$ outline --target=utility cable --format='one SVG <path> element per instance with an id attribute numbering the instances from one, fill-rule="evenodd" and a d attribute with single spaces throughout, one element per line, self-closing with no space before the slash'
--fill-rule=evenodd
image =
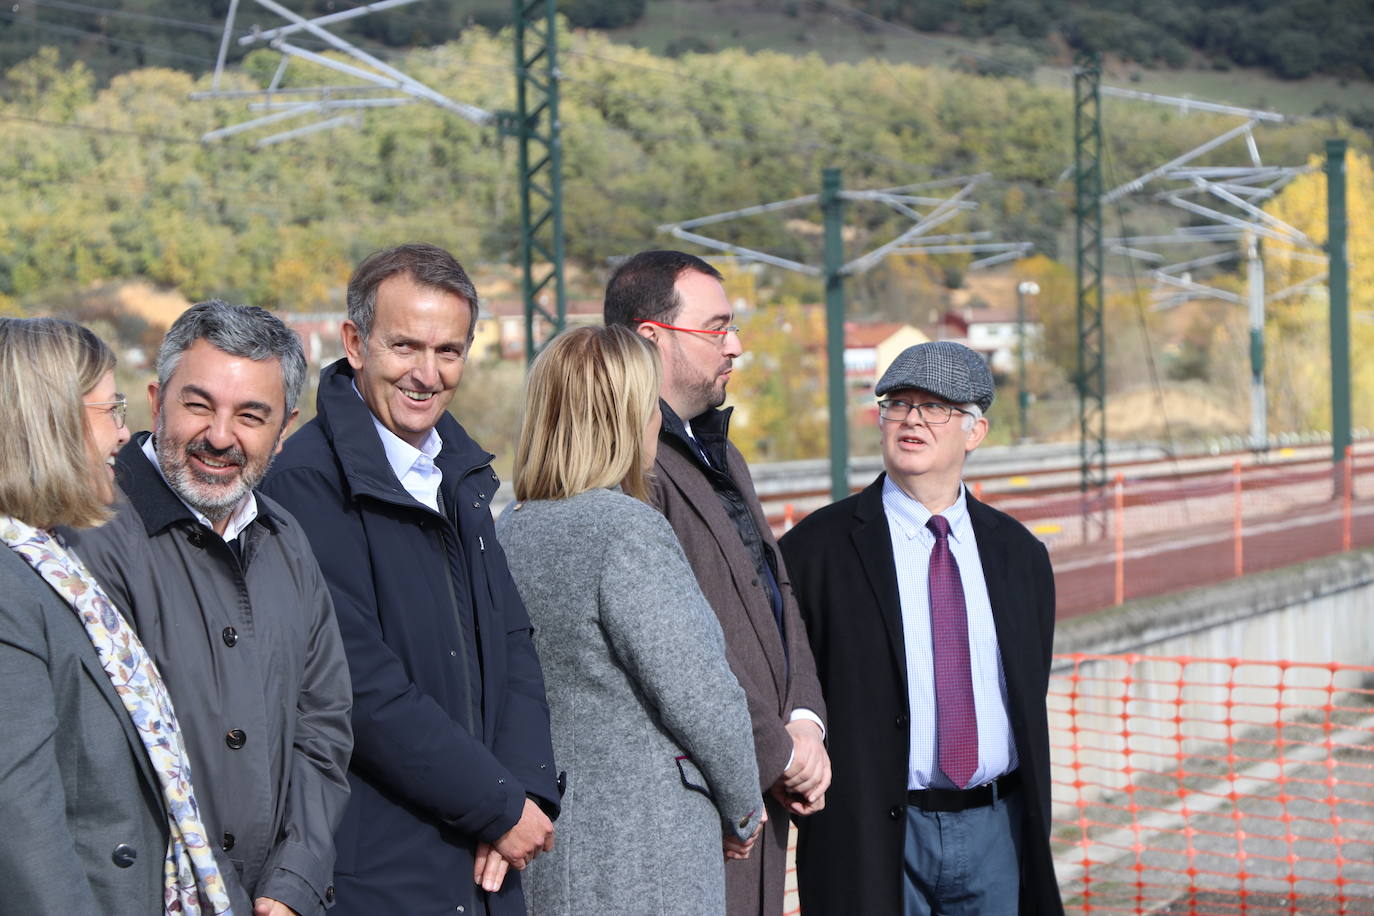
<path id="1" fill-rule="evenodd" d="M 108 7 L 90 5 L 62 0 L 21 0 L 15 6 L 32 5 L 38 7 L 46 7 L 71 12 L 87 13 L 104 17 L 119 18 L 170 26 L 196 31 L 215 36 L 222 34 L 223 29 L 208 23 L 202 23 Z M 246 34 L 247 30 L 239 30 Z"/>
<path id="2" fill-rule="evenodd" d="M 22 122 L 51 128 L 77 130 L 108 135 L 130 137 L 145 140 L 175 144 L 200 145 L 199 139 L 155 134 L 125 129 L 56 121 L 28 116 L 0 112 L 0 120 Z M 63 183 L 68 179 L 60 179 Z"/>
<path id="3" fill-rule="evenodd" d="M 118 46 L 127 47 L 198 63 L 214 65 L 215 59 L 151 45 L 142 42 L 117 38 L 88 30 L 66 26 L 37 19 L 23 18 L 4 11 L 0 11 L 0 18 L 19 24 L 76 37 L 95 40 Z"/>
<path id="4" fill-rule="evenodd" d="M 1135 305 L 1146 353 L 1146 362 L 1153 391 L 1163 419 L 1166 452 L 1177 476 L 1181 474 L 1180 456 L 1170 420 L 1147 322 L 1134 259 L 1126 258 L 1132 298 Z M 1117 174 L 1109 144 L 1103 144 L 1103 170 L 1104 176 Z M 1119 234 L 1124 237 L 1127 233 L 1122 199 L 1118 197 L 1112 203 L 1116 212 Z M 1185 495 L 1183 502 L 1185 521 L 1189 520 L 1190 499 Z M 1103 318 L 1105 321 L 1105 286 L 1103 290 Z"/>

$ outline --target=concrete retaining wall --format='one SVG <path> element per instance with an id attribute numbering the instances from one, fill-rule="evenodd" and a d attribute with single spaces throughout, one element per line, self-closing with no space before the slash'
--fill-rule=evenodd
<path id="1" fill-rule="evenodd" d="M 1337 555 L 1174 595 L 1132 601 L 1120 607 L 1063 622 L 1056 629 L 1055 652 L 1109 654 L 1131 652 L 1153 655 L 1241 658 L 1258 661 L 1279 660 L 1374 665 L 1374 549 Z M 1167 566 L 1160 568 L 1157 574 L 1168 576 Z"/>

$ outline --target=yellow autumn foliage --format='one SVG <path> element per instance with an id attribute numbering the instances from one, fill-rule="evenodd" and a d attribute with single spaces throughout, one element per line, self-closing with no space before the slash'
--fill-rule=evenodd
<path id="1" fill-rule="evenodd" d="M 1331 429 L 1330 326 L 1328 287 L 1324 281 L 1267 304 L 1266 341 L 1271 428 L 1275 431 Z M 1352 421 L 1356 428 L 1374 428 L 1374 221 L 1367 216 L 1374 212 L 1374 169 L 1367 154 L 1351 150 L 1346 161 L 1347 254 L 1349 285 Z M 1327 183 L 1320 158 L 1312 157 L 1312 170 L 1292 182 L 1265 209 L 1271 216 L 1304 233 L 1323 250 L 1328 240 Z M 1325 265 L 1312 260 L 1325 252 L 1266 240 L 1263 246 L 1267 291 L 1272 295 L 1297 286 L 1315 276 L 1325 275 Z"/>

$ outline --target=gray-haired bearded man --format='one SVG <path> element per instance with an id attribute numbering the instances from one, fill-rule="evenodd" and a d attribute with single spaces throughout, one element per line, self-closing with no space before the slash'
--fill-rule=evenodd
<path id="1" fill-rule="evenodd" d="M 158 353 L 158 380 L 148 386 L 156 433 L 137 433 L 118 455 L 115 474 L 126 496 L 114 521 L 100 528 L 63 533 L 135 628 L 165 677 L 190 753 L 195 789 L 236 913 L 272 916 L 319 914 L 333 902 L 334 833 L 348 798 L 346 771 L 352 743 L 348 670 L 328 588 L 302 529 L 282 507 L 255 491 L 293 421 L 306 366 L 300 340 L 281 321 L 263 309 L 210 301 L 193 306 L 172 325 Z"/>

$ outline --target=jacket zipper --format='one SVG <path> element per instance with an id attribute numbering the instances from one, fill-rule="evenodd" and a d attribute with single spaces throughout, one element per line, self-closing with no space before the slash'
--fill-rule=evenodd
<path id="1" fill-rule="evenodd" d="M 453 578 L 452 551 L 454 545 L 450 541 L 450 536 L 457 537 L 456 526 L 449 519 L 442 492 L 435 492 L 440 514 L 443 518 L 441 533 L 444 544 L 446 557 L 445 568 L 445 579 L 447 586 L 459 644 L 459 653 L 461 662 L 464 703 L 467 729 L 474 738 L 480 740 L 481 736 L 477 732 L 473 712 L 473 699 L 471 693 L 471 666 L 466 643 L 464 626 L 460 616 L 464 612 L 458 599 L 456 585 Z M 474 630 L 476 625 L 474 614 Z"/>

